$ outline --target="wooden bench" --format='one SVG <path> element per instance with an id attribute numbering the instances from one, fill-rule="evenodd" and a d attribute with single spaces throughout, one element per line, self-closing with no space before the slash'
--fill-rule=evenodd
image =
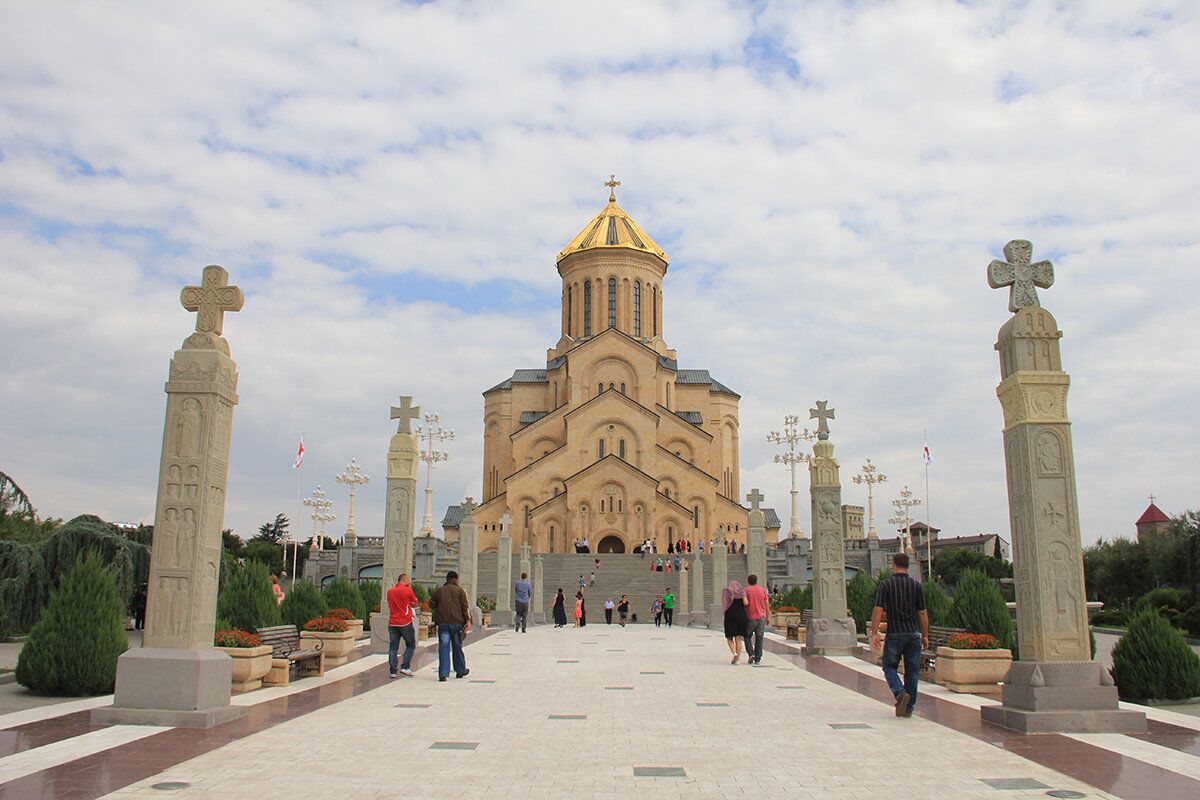
<path id="1" fill-rule="evenodd" d="M 966 633 L 965 629 L 945 626 L 929 625 L 929 649 L 921 652 L 921 672 L 928 673 L 936 667 L 937 649 L 942 646 L 946 646 L 951 638 L 961 633 Z"/>
<path id="2" fill-rule="evenodd" d="M 316 646 L 301 648 L 301 640 L 297 628 L 291 624 L 260 628 L 256 630 L 263 644 L 272 647 L 272 670 L 263 680 L 264 685 L 286 686 L 294 678 L 313 676 L 320 676 L 324 674 L 324 655 L 319 642 L 315 642 Z"/>
<path id="3" fill-rule="evenodd" d="M 810 609 L 802 612 L 799 624 L 790 624 L 787 626 L 785 638 L 790 640 L 800 641 L 800 629 L 807 629 L 811 624 L 813 617 L 813 611 Z"/>

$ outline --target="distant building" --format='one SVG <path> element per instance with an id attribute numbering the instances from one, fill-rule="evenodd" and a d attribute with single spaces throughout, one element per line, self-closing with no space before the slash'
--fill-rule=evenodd
<path id="1" fill-rule="evenodd" d="M 1155 534 L 1165 531 L 1170 522 L 1169 517 L 1152 501 L 1135 523 L 1137 540 L 1141 541 L 1143 536 L 1149 534 Z"/>
<path id="2" fill-rule="evenodd" d="M 844 535 L 846 539 L 860 539 L 865 537 L 864 528 L 863 524 L 864 516 L 864 507 L 856 505 L 841 505 L 841 522 Z"/>

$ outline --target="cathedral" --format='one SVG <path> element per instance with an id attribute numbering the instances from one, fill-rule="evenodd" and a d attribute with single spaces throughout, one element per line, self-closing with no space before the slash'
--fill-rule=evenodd
<path id="1" fill-rule="evenodd" d="M 509 514 L 514 549 L 526 543 L 534 553 L 572 553 L 574 540 L 588 538 L 593 553 L 627 553 L 649 537 L 663 554 L 674 541 L 709 539 L 720 533 L 739 544 L 746 541 L 748 511 L 739 502 L 739 395 L 703 369 L 680 369 L 676 352 L 667 345 L 663 325 L 668 256 L 617 203 L 612 179 L 608 203 L 557 255 L 557 269 L 562 281 L 560 338 L 547 353 L 545 366 L 519 369 L 484 393 L 483 498 L 475 513 L 481 551 L 495 549 L 503 516 Z M 443 524 L 449 541 L 455 540 L 461 511 L 452 505 Z M 773 510 L 767 514 L 767 542 L 778 541 L 779 521 Z"/>

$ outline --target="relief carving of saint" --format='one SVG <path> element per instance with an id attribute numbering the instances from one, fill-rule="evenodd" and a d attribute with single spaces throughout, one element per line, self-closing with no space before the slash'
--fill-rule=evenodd
<path id="1" fill-rule="evenodd" d="M 1062 474 L 1062 458 L 1061 447 L 1058 437 L 1052 433 L 1045 431 L 1037 438 L 1037 454 L 1039 469 L 1043 475 L 1057 475 Z"/>
<path id="2" fill-rule="evenodd" d="M 197 532 L 196 527 L 195 512 L 191 509 L 183 509 L 178 541 L 175 565 L 183 567 L 189 564 L 192 559 L 193 548 Z"/>
<path id="3" fill-rule="evenodd" d="M 198 456 L 201 418 L 199 401 L 194 398 L 187 398 L 175 414 L 174 425 L 174 455 L 181 458 L 193 458 Z"/>

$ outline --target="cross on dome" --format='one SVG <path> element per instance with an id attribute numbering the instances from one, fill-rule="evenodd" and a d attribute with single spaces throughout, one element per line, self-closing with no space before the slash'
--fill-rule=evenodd
<path id="1" fill-rule="evenodd" d="M 228 285 L 228 273 L 222 266 L 210 265 L 203 268 L 201 286 L 186 286 L 181 292 L 180 301 L 184 308 L 189 311 L 197 312 L 196 331 L 220 336 L 223 328 L 223 314 L 227 311 L 235 312 L 242 309 L 245 297 L 239 287 Z"/>
<path id="2" fill-rule="evenodd" d="M 419 419 L 420 411 L 420 406 L 412 406 L 413 396 L 400 396 L 400 405 L 391 407 L 390 412 L 390 419 L 399 420 L 398 424 L 397 433 L 411 433 L 411 429 L 410 424 L 412 420 Z"/>
<path id="3" fill-rule="evenodd" d="M 988 284 L 992 289 L 1010 287 L 1009 311 L 1014 313 L 1024 307 L 1040 307 L 1036 288 L 1048 288 L 1054 284 L 1054 272 L 1052 263 L 1047 259 L 1031 264 L 1032 244 L 1026 240 L 1011 240 L 1003 248 L 1007 261 L 993 260 L 988 266 Z"/>
<path id="4" fill-rule="evenodd" d="M 615 180 L 615 175 L 610 174 L 610 179 L 602 184 L 606 187 L 610 188 L 610 202 L 616 202 L 615 193 L 615 187 L 621 185 L 621 181 Z"/>

